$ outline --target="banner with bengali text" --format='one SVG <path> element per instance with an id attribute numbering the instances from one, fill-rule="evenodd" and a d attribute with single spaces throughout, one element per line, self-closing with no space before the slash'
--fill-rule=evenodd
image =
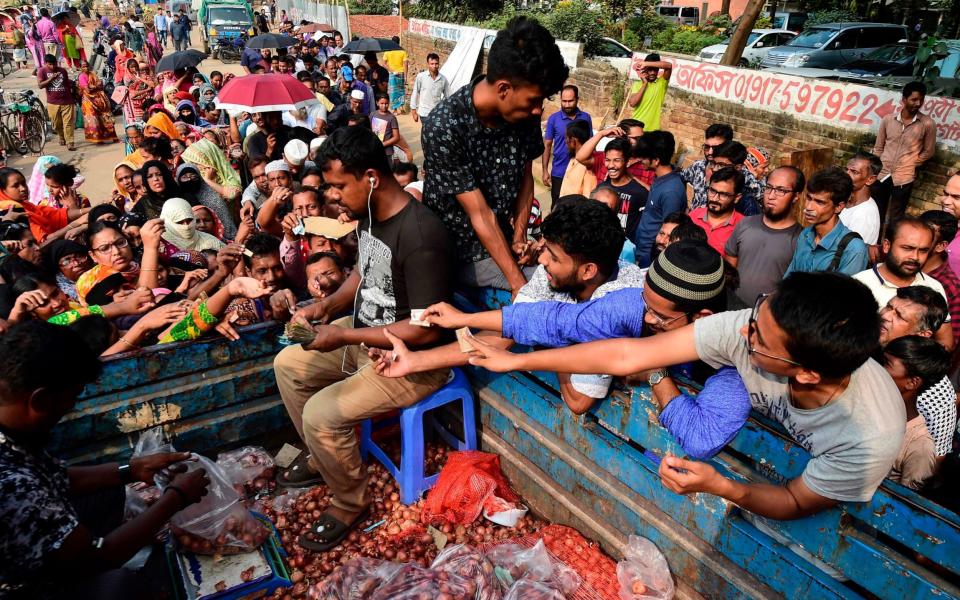
<path id="1" fill-rule="evenodd" d="M 801 120 L 822 123 L 847 129 L 876 132 L 883 117 L 899 109 L 901 94 L 897 91 L 855 84 L 785 75 L 762 70 L 744 69 L 668 57 L 663 58 L 674 65 L 669 85 L 692 93 L 741 104 L 746 107 L 793 116 Z M 954 150 L 960 149 L 960 99 L 928 96 L 922 110 L 936 122 L 938 133 L 938 142 Z M 633 60 L 634 66 L 642 61 L 645 54 L 634 53 Z M 637 79 L 636 69 L 631 68 L 631 78 Z"/>

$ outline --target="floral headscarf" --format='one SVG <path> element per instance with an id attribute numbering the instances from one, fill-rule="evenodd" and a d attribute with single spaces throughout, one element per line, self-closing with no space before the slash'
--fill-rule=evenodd
<path id="1" fill-rule="evenodd" d="M 210 140 L 203 138 L 189 146 L 181 155 L 182 160 L 195 165 L 213 168 L 216 172 L 221 186 L 241 189 L 240 177 L 232 167 L 221 149 Z"/>
<path id="2" fill-rule="evenodd" d="M 76 289 L 79 300 L 84 307 L 88 305 L 87 299 L 93 292 L 91 300 L 103 295 L 102 292 L 106 289 L 122 286 L 126 281 L 121 273 L 110 267 L 98 264 L 81 275 L 76 282 Z"/>
<path id="3" fill-rule="evenodd" d="M 51 206 L 59 208 L 50 196 L 50 193 L 45 181 L 45 172 L 52 166 L 61 163 L 60 159 L 54 156 L 46 155 L 39 157 L 35 163 L 30 177 L 28 181 L 31 202 L 39 206 Z"/>
<path id="4" fill-rule="evenodd" d="M 124 204 L 123 211 L 128 212 L 133 208 L 134 202 L 130 195 L 126 191 L 120 183 L 116 173 L 120 167 L 126 167 L 135 172 L 139 168 L 134 164 L 126 159 L 117 164 L 114 168 L 114 176 L 115 188 L 119 196 L 123 198 Z"/>

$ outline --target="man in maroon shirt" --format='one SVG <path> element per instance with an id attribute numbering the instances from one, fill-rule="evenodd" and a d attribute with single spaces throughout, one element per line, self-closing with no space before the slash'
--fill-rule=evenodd
<path id="1" fill-rule="evenodd" d="M 956 274 L 947 261 L 947 247 L 954 239 L 958 230 L 958 220 L 950 214 L 941 210 L 930 210 L 923 213 L 920 218 L 935 230 L 934 246 L 922 267 L 922 271 L 940 282 L 944 289 L 947 300 L 954 340 L 960 340 L 960 294 L 960 277 Z"/>
<path id="2" fill-rule="evenodd" d="M 61 145 L 67 146 L 70 151 L 76 150 L 74 143 L 75 111 L 76 99 L 73 90 L 74 85 L 65 69 L 57 65 L 57 60 L 55 56 L 48 54 L 44 56 L 44 66 L 37 71 L 38 86 L 46 91 L 48 115 L 59 137 Z"/>

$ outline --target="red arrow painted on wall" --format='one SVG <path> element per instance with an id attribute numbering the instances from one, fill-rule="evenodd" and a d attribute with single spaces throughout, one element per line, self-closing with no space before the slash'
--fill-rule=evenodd
<path id="1" fill-rule="evenodd" d="M 894 112 L 896 106 L 892 100 L 888 100 L 887 102 L 881 105 L 874 109 L 874 111 L 881 119 L 890 114 Z"/>

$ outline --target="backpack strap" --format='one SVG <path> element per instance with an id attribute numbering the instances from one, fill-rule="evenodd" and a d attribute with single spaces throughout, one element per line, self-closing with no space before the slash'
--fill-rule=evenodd
<path id="1" fill-rule="evenodd" d="M 848 245 L 855 239 L 862 239 L 858 233 L 851 231 L 844 235 L 844 236 L 839 243 L 827 271 L 834 272 L 838 270 L 844 253 Z"/>

